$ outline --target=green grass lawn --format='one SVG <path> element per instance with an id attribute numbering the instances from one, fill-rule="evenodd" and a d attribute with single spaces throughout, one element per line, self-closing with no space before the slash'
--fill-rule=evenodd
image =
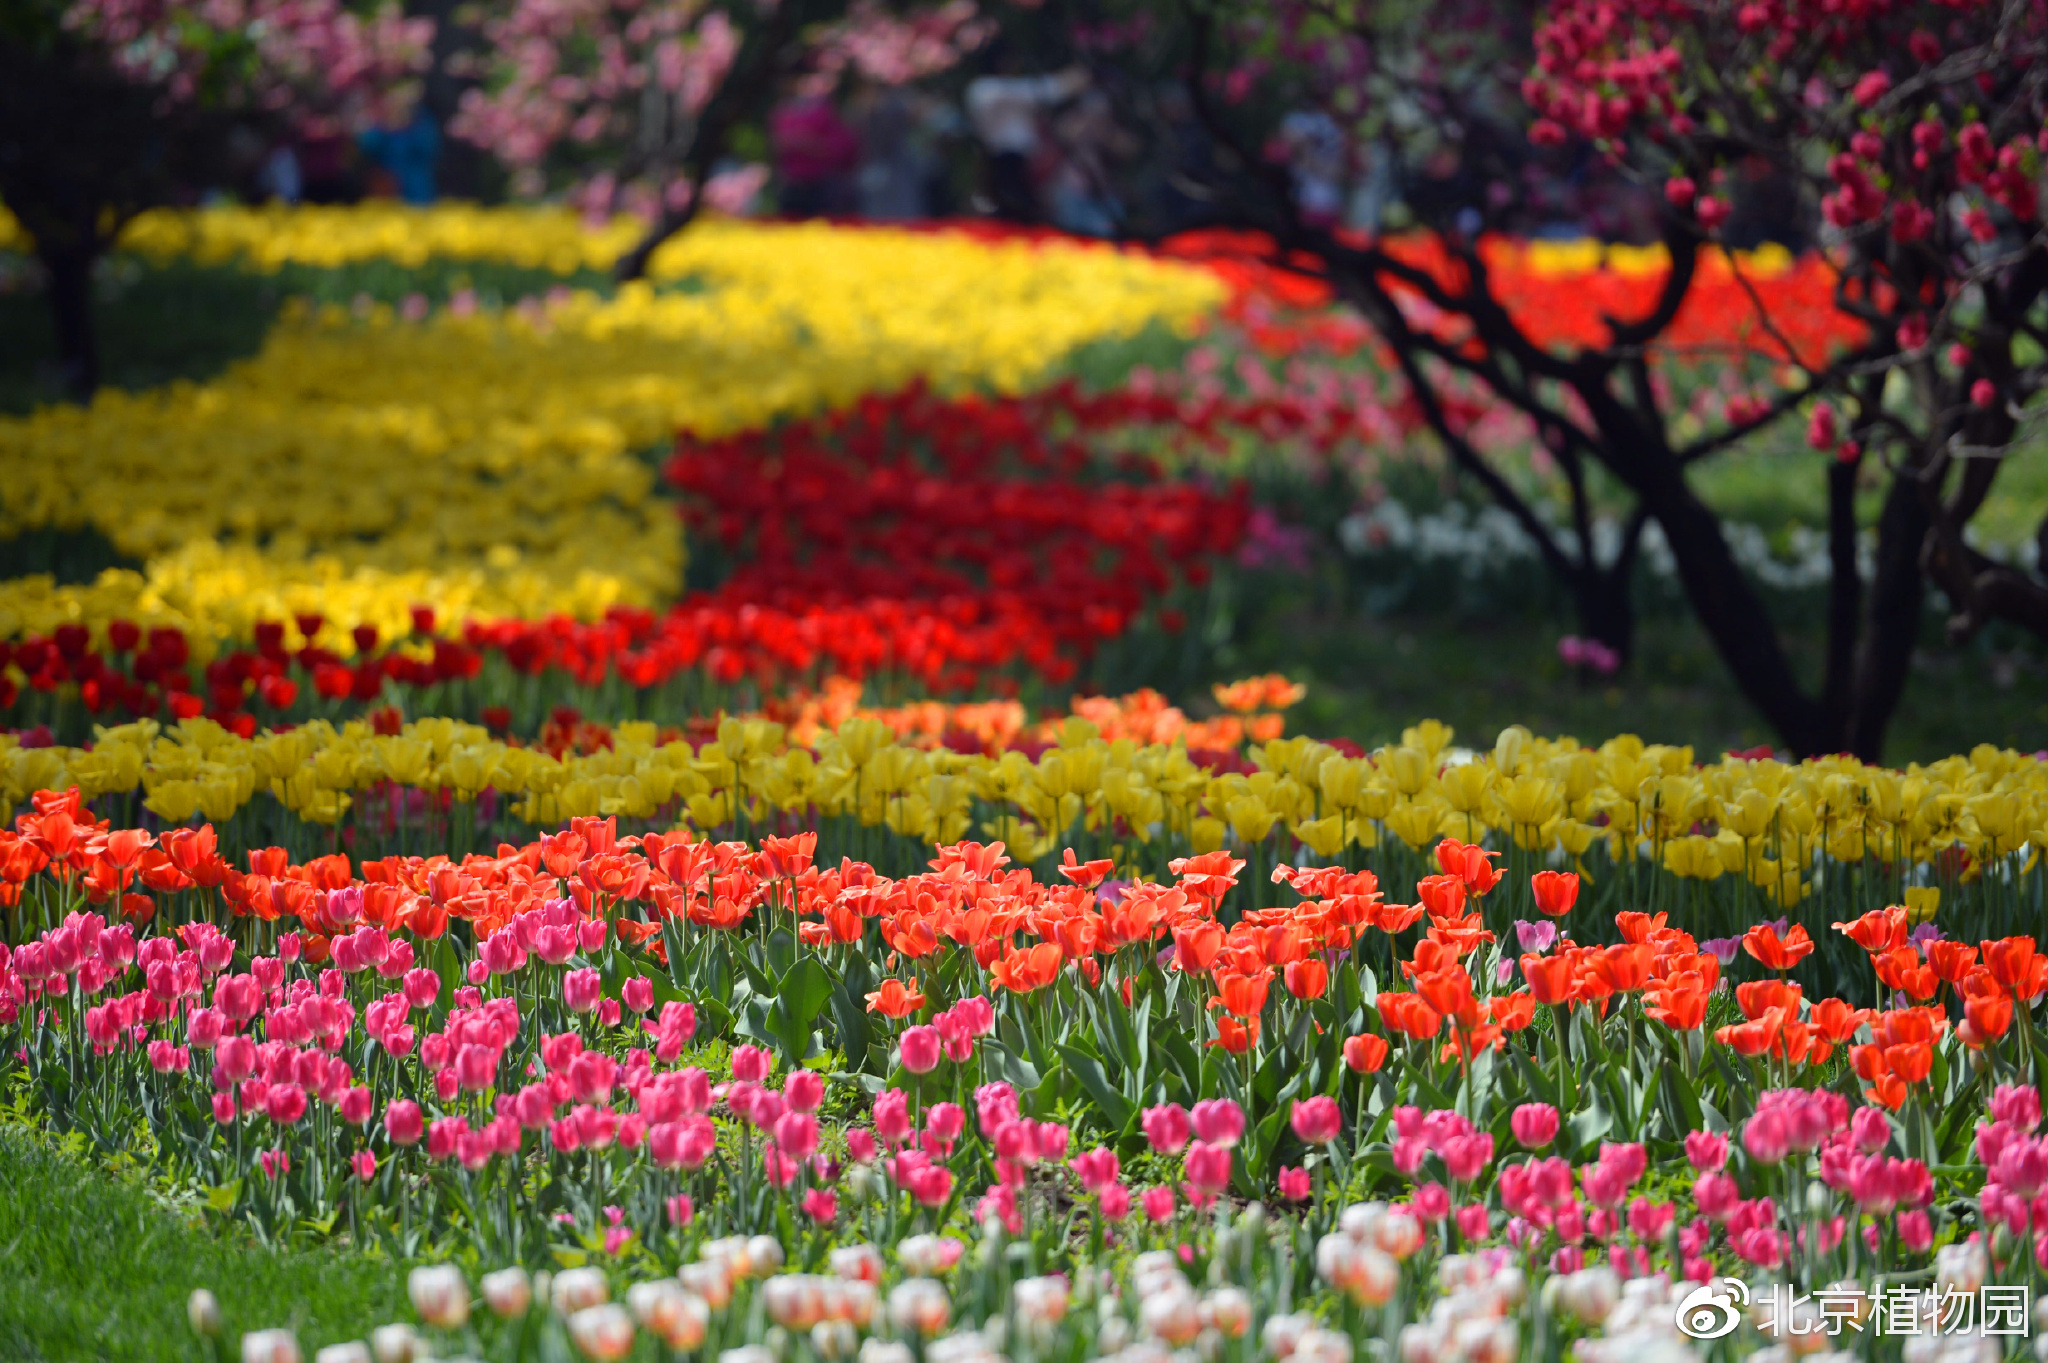
<path id="1" fill-rule="evenodd" d="M 0 1358 L 12 1363 L 188 1363 L 203 1356 L 186 1323 L 186 1302 L 193 1288 L 206 1287 L 220 1299 L 230 1342 L 242 1331 L 283 1326 L 294 1329 L 309 1358 L 316 1347 L 363 1336 L 371 1326 L 411 1316 L 403 1301 L 402 1274 L 389 1262 L 340 1250 L 277 1251 L 255 1244 L 239 1232 L 218 1229 L 159 1201 L 144 1184 L 63 1152 L 30 1127 L 0 1124 L 0 1312 Z"/>

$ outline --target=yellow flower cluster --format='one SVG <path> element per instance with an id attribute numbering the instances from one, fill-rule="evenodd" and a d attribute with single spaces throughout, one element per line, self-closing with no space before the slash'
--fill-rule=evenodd
<path id="1" fill-rule="evenodd" d="M 1521 848 L 1582 857 L 1599 839 L 1623 863 L 1645 857 L 1682 880 L 1742 877 L 1786 909 L 1798 903 L 1816 864 L 1879 861 L 1910 865 L 1960 847 L 1976 867 L 2048 839 L 2048 762 L 1991 747 L 1899 772 L 1836 757 L 1795 764 L 1735 758 L 1695 767 L 1691 750 L 1618 737 L 1594 749 L 1509 728 L 1487 754 L 1450 749 L 1451 730 L 1431 721 L 1406 731 L 1403 742 L 1358 759 L 1307 738 L 1275 739 L 1248 749 L 1255 771 L 1213 774 L 1191 760 L 1184 745 L 1104 740 L 1095 725 L 1074 715 L 1036 761 L 1013 749 L 996 757 L 903 745 L 880 719 L 856 716 L 806 746 L 790 743 L 783 725 L 759 719 L 726 719 L 713 743 L 660 742 L 652 723 L 619 724 L 609 751 L 561 757 L 496 741 L 483 728 L 445 719 L 421 719 L 386 737 L 359 721 L 337 729 L 323 722 L 243 741 L 203 718 L 164 728 L 149 720 L 103 731 L 92 749 L 23 749 L 0 737 L 0 801 L 21 802 L 34 790 L 76 784 L 89 796 L 142 789 L 146 807 L 168 821 L 226 820 L 262 790 L 309 822 L 338 823 L 358 795 L 389 782 L 470 801 L 491 787 L 527 822 L 546 827 L 580 814 L 649 819 L 672 807 L 704 831 L 781 812 L 856 819 L 924 844 L 951 842 L 977 829 L 1035 861 L 1081 829 L 1193 851 L 1263 846 L 1281 829 L 1325 860 L 1390 835 L 1418 851 L 1447 836 L 1474 843 L 1492 831 Z"/>
<path id="2" fill-rule="evenodd" d="M 221 206 L 194 211 L 158 210 L 141 214 L 124 229 L 117 249 L 158 261 L 181 259 L 209 265 L 237 264 L 269 273 L 290 265 L 333 269 L 377 260 L 415 268 L 436 260 L 498 263 L 568 275 L 584 270 L 605 271 L 639 239 L 645 224 L 625 216 L 594 226 L 570 210 L 556 206 L 494 207 L 453 203 L 420 208 L 389 201 L 347 206 Z"/>
<path id="3" fill-rule="evenodd" d="M 54 408 L 0 423 L 0 464 L 12 471 L 0 511 L 0 538 L 40 527 L 96 527 L 122 552 L 150 562 L 146 583 L 239 572 L 246 588 L 185 590 L 203 635 L 229 635 L 242 595 L 293 596 L 338 619 L 348 603 L 445 581 L 449 593 L 416 598 L 452 620 L 466 609 L 593 612 L 614 601 L 654 605 L 677 592 L 684 558 L 680 530 L 646 455 L 682 431 L 716 437 L 924 380 L 942 389 L 1022 390 L 1078 345 L 1163 323 L 1187 327 L 1222 295 L 1211 275 L 1096 249 L 981 244 L 956 236 L 714 221 L 701 224 L 663 250 L 663 272 L 697 282 L 690 292 L 629 285 L 609 299 L 586 291 L 502 313 L 440 313 L 414 324 L 381 309 L 357 319 L 334 308 L 288 316 L 257 356 L 211 381 L 137 394 L 104 391 L 89 408 Z M 75 591 L 34 584 L 0 590 L 0 621 L 101 620 L 99 605 L 152 589 L 126 578 Z M 400 209 L 195 214 L 192 222 L 308 223 L 288 240 L 340 238 L 339 257 L 385 239 L 380 224 Z M 522 210 L 405 210 L 416 223 L 494 224 L 487 241 L 510 240 L 538 217 Z M 199 550 L 197 566 L 156 561 L 204 540 L 261 548 L 262 559 Z"/>
<path id="4" fill-rule="evenodd" d="M 50 634 L 62 623 L 85 622 L 104 646 L 106 622 L 125 619 L 146 629 L 165 625 L 184 631 L 200 665 L 235 643 L 248 643 L 258 622 L 284 622 L 292 648 L 313 642 L 345 658 L 357 652 L 351 631 L 364 623 L 375 627 L 381 640 L 403 639 L 413 630 L 412 607 L 433 604 L 437 629 L 452 630 L 468 619 L 538 618 L 557 612 L 591 620 L 624 598 L 620 578 L 582 568 L 561 577 L 529 565 L 457 567 L 449 570 L 352 568 L 329 554 L 294 560 L 248 548 L 197 541 L 148 561 L 146 571 L 110 569 L 86 587 L 58 586 L 47 574 L 0 581 L 0 638 Z M 289 622 L 312 613 L 325 621 L 315 639 L 305 639 Z"/>

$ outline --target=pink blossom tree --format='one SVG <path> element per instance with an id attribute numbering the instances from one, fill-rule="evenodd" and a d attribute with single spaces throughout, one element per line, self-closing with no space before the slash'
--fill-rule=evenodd
<path id="1" fill-rule="evenodd" d="M 514 188 L 528 195 L 567 185 L 593 216 L 633 207 L 650 219 L 647 234 L 617 265 L 621 278 L 638 277 L 656 246 L 683 227 L 706 201 L 730 209 L 758 184 L 758 176 L 715 174 L 739 125 L 761 118 L 785 81 L 799 75 L 825 86 L 850 69 L 883 83 L 904 83 L 946 68 L 989 31 L 970 0 L 897 14 L 872 0 L 747 0 L 726 7 L 700 0 L 511 0 L 482 23 L 483 49 L 468 65 L 481 83 L 466 94 L 452 130 L 492 152 L 514 172 Z"/>
<path id="2" fill-rule="evenodd" d="M 1973 0 L 1555 0 L 1546 8 L 1467 0 L 1452 6 L 1317 1 L 1183 0 L 1156 8 L 1137 0 L 1155 63 L 1178 74 L 1216 150 L 1207 190 L 1222 222 L 1271 232 L 1281 262 L 1307 260 L 1376 330 L 1421 414 L 1460 471 L 1516 516 L 1577 604 L 1583 632 L 1625 660 L 1634 642 L 1628 583 L 1642 529 L 1661 529 L 1696 617 L 1742 692 L 1793 751 L 1878 754 L 1919 636 L 1929 574 L 1949 592 L 1958 635 L 1996 616 L 2048 630 L 2048 585 L 1971 550 L 1961 534 L 2013 452 L 2040 382 L 2048 267 L 2036 201 L 2048 63 L 2048 19 L 2038 8 Z M 1865 324 L 1865 339 L 1819 355 L 1783 336 L 1769 281 L 1746 281 L 1755 345 L 1717 360 L 1741 379 L 1738 399 L 1701 406 L 1669 341 L 1712 249 L 1737 240 L 1737 178 L 1761 169 L 1841 273 L 1835 304 Z M 1593 343 L 1555 342 L 1516 313 L 1482 246 L 1488 232 L 1529 230 L 1566 168 L 1638 203 L 1671 259 L 1653 298 Z M 1810 686 L 1692 474 L 1717 454 L 1794 419 L 1808 423 L 1815 477 L 1827 480 L 1832 572 L 1818 685 Z M 1325 120 L 1354 169 L 1376 153 L 1401 159 L 1422 239 L 1345 234 L 1305 189 L 1294 151 L 1303 114 Z M 1567 484 L 1571 532 L 1554 529 L 1515 477 L 1518 454 L 1485 448 L 1458 407 L 1474 389 L 1519 415 Z M 1617 553 L 1595 554 L 1588 510 L 1599 487 L 1630 505 Z M 1882 484 L 1876 570 L 1867 584 L 1858 566 L 1857 489 Z"/>
<path id="3" fill-rule="evenodd" d="M 86 397 L 98 384 L 98 353 L 91 308 L 92 269 L 134 215 L 217 175 L 233 127 L 296 122 L 344 126 L 381 115 L 388 100 L 409 98 L 408 86 L 425 65 L 432 24 L 404 17 L 394 2 L 361 7 L 344 0 L 25 0 L 0 21 L 0 198 L 29 233 L 46 276 L 59 354 L 69 391 Z"/>
<path id="4" fill-rule="evenodd" d="M 2048 14 L 2036 6 L 1969 0 L 1930 4 L 1904 0 L 1757 0 L 1679 7 L 1652 0 L 1556 0 L 1536 33 L 1537 60 L 1522 89 L 1538 117 L 1531 136 L 1553 141 L 1577 134 L 1655 179 L 1674 213 L 1708 240 L 1725 230 L 1731 169 L 1760 157 L 1817 204 L 1825 239 L 1842 272 L 1839 305 L 1867 322 L 1877 342 L 1854 364 L 1810 376 L 1809 392 L 1788 395 L 1808 412 L 1808 443 L 1833 455 L 1829 499 L 1837 562 L 1825 681 L 1818 696 L 1787 695 L 1770 650 L 1754 650 L 1755 689 L 1773 693 L 1787 729 L 1870 751 L 1903 685 L 1929 578 L 1947 595 L 1950 636 L 1960 639 L 2001 618 L 2048 637 L 2048 582 L 1966 544 L 1963 530 L 1992 495 L 2001 469 L 2014 459 L 2044 457 L 2021 440 L 2040 415 L 2035 399 L 2048 379 L 2048 246 L 2039 209 L 2043 151 L 2048 151 Z M 1885 483 L 1875 571 L 1867 589 L 1854 568 L 1855 486 L 1865 477 Z M 1705 532 L 1697 516 L 1679 518 L 1693 536 Z"/>

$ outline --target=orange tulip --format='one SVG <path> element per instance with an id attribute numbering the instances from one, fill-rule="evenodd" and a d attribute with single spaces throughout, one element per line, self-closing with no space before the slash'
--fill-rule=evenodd
<path id="1" fill-rule="evenodd" d="M 1931 1071 L 1933 1052 L 1932 1046 L 1926 1043 L 1886 1046 L 1884 1053 L 1887 1069 L 1909 1085 L 1925 1080 Z"/>
<path id="2" fill-rule="evenodd" d="M 1940 1038 L 1947 1026 L 1946 1014 L 1939 1008 L 1902 1008 L 1883 1012 L 1874 1012 L 1868 1017 L 1874 1038 L 1883 1047 L 1923 1044 L 1931 1045 Z"/>
<path id="3" fill-rule="evenodd" d="M 1939 985 L 1939 977 L 1932 968 L 1924 964 L 1918 949 L 1908 946 L 1901 946 L 1872 957 L 1873 967 L 1880 980 L 1889 988 L 1904 993 L 1917 1002 L 1923 1002 L 1933 997 Z"/>
<path id="4" fill-rule="evenodd" d="M 1472 897 L 1483 897 L 1500 882 L 1502 874 L 1492 860 L 1499 855 L 1476 845 L 1461 844 L 1452 839 L 1444 839 L 1435 850 L 1438 864 L 1446 874 L 1460 877 Z"/>
<path id="5" fill-rule="evenodd" d="M 2003 1037 L 2010 1027 L 2013 1019 L 2014 1004 L 2010 996 L 1999 994 L 1967 998 L 1964 1004 L 1964 1021 L 1957 1029 L 1957 1037 L 1975 1050 Z"/>
<path id="6" fill-rule="evenodd" d="M 1522 1030 L 1532 1024 L 1537 1002 L 1533 994 L 1527 991 L 1520 991 L 1503 996 L 1496 996 L 1489 1001 L 1489 1009 L 1493 1019 L 1504 1031 L 1511 1032 Z"/>
<path id="7" fill-rule="evenodd" d="M 1284 967 L 1285 988 L 1297 998 L 1311 1000 L 1322 997 L 1326 991 L 1328 982 L 1328 965 L 1319 957 L 1292 962 Z"/>
<path id="8" fill-rule="evenodd" d="M 1588 964 L 1613 993 L 1631 992 L 1642 988 L 1648 977 L 1654 953 L 1648 944 L 1610 946 L 1589 954 Z"/>
<path id="9" fill-rule="evenodd" d="M 866 995 L 868 1011 L 876 1012 L 893 1019 L 901 1019 L 925 1005 L 925 997 L 915 986 L 893 978 L 883 980 L 880 988 Z"/>
<path id="10" fill-rule="evenodd" d="M 1051 984 L 1058 976 L 1063 960 L 1059 947 L 1051 943 L 1042 943 L 1032 947 L 1018 950 L 993 962 L 990 968 L 992 981 L 998 986 L 1016 993 L 1027 993 Z"/>
<path id="11" fill-rule="evenodd" d="M 1835 922 L 1832 927 L 1846 935 L 1874 956 L 1904 945 L 1909 931 L 1908 911 L 1901 906 L 1866 912 L 1851 923 Z"/>
<path id="12" fill-rule="evenodd" d="M 1211 968 L 1224 944 L 1224 934 L 1221 926 L 1209 920 L 1197 920 L 1174 927 L 1173 932 L 1176 968 L 1185 971 L 1204 971 Z"/>
<path id="13" fill-rule="evenodd" d="M 1521 970 L 1535 1000 L 1547 1007 L 1570 1003 L 1575 995 L 1575 968 L 1569 955 L 1546 957 L 1525 953 L 1520 959 Z"/>
<path id="14" fill-rule="evenodd" d="M 1243 974 L 1217 974 L 1218 997 L 1211 1004 L 1241 1018 L 1257 1017 L 1264 1007 L 1271 979 L 1270 972 L 1262 970 L 1255 973 Z"/>
<path id="15" fill-rule="evenodd" d="M 1875 1044 L 1851 1045 L 1848 1050 L 1851 1068 L 1858 1078 L 1868 1083 L 1889 1072 L 1884 1056 L 1884 1047 Z"/>
<path id="16" fill-rule="evenodd" d="M 1390 1044 L 1386 1039 L 1372 1033 L 1362 1033 L 1347 1039 L 1343 1046 L 1343 1057 L 1346 1064 L 1355 1071 L 1362 1074 L 1378 1072 L 1383 1065 L 1390 1051 Z"/>
<path id="17" fill-rule="evenodd" d="M 1977 965 L 1977 948 L 1965 943 L 1939 940 L 1927 943 L 1926 950 L 1929 964 L 1939 978 L 1956 988 Z"/>
<path id="18" fill-rule="evenodd" d="M 1463 916 L 1468 887 L 1463 879 L 1450 875 L 1434 875 L 1420 879 L 1416 885 L 1417 898 L 1432 918 L 1453 919 Z"/>
<path id="19" fill-rule="evenodd" d="M 1830 998 L 1815 1003 L 1809 1013 L 1809 1022 L 1833 1043 L 1839 1044 L 1848 1040 L 1861 1027 L 1867 1016 L 1867 1010 L 1853 1009 L 1842 999 Z"/>
<path id="20" fill-rule="evenodd" d="M 1686 1031 L 1697 1029 L 1703 1025 L 1711 990 L 1696 973 L 1686 972 L 1670 978 L 1645 992 L 1645 1012 L 1647 1016 L 1675 1030 Z"/>
<path id="21" fill-rule="evenodd" d="M 2048 960 L 2037 953 L 2035 939 L 2029 936 L 2015 936 L 1982 943 L 1983 960 L 1994 980 L 2021 1001 L 2030 1002 L 2048 988 Z"/>
<path id="22" fill-rule="evenodd" d="M 1247 930 L 1257 943 L 1265 964 L 1277 967 L 1284 967 L 1302 959 L 1307 952 L 1306 934 L 1300 924 L 1290 922 L 1276 926 L 1251 928 Z"/>
<path id="23" fill-rule="evenodd" d="M 1561 917 L 1569 913 L 1575 904 L 1580 889 L 1577 873 L 1546 870 L 1534 874 L 1530 880 L 1536 908 L 1549 917 Z"/>
<path id="24" fill-rule="evenodd" d="M 1801 986 L 1774 980 L 1747 982 L 1737 985 L 1735 991 L 1739 1005 L 1747 1019 L 1755 1020 L 1774 1007 L 1786 1015 L 1796 1015 L 1802 995 Z"/>
<path id="25" fill-rule="evenodd" d="M 1417 944 L 1412 961 L 1402 963 L 1401 967 L 1404 975 L 1411 979 L 1418 975 L 1457 967 L 1462 954 L 1454 945 L 1431 938 L 1426 938 Z"/>
<path id="26" fill-rule="evenodd" d="M 1498 1026 L 1488 1025 L 1458 1029 L 1453 1039 L 1445 1042 L 1439 1053 L 1439 1062 L 1455 1058 L 1464 1063 L 1475 1057 L 1484 1050 L 1498 1047 L 1503 1039 L 1503 1029 Z"/>
<path id="27" fill-rule="evenodd" d="M 1716 1041 L 1733 1049 L 1745 1057 L 1752 1058 L 1768 1052 L 1777 1041 L 1784 1021 L 1782 1012 L 1772 1008 L 1763 1017 L 1741 1023 L 1722 1026 L 1714 1034 Z"/>
<path id="28" fill-rule="evenodd" d="M 1753 927 L 1743 938 L 1744 949 L 1768 969 L 1787 972 L 1813 951 L 1815 946 L 1803 925 L 1795 924 L 1782 939 L 1770 924 Z"/>
<path id="29" fill-rule="evenodd" d="M 1431 1009 L 1446 1016 L 1463 1017 L 1476 1014 L 1477 1005 L 1470 978 L 1463 969 L 1453 968 L 1418 974 L 1414 980 L 1416 991 Z"/>
<path id="30" fill-rule="evenodd" d="M 1426 907 L 1421 904 L 1401 905 L 1380 903 L 1373 906 L 1367 920 L 1370 924 L 1391 936 L 1407 930 L 1423 916 Z"/>
<path id="31" fill-rule="evenodd" d="M 1210 1043 L 1212 1047 L 1219 1047 L 1231 1054 L 1244 1054 L 1256 1044 L 1259 1036 L 1260 1022 L 1255 1016 L 1242 1024 L 1225 1014 L 1217 1018 L 1218 1037 Z"/>
<path id="32" fill-rule="evenodd" d="M 1666 930 L 1668 914 L 1660 913 L 1653 916 L 1639 911 L 1624 911 L 1616 914 L 1616 922 L 1625 942 L 1636 943 L 1649 941 L 1657 933 Z"/>
<path id="33" fill-rule="evenodd" d="M 1417 995 L 1412 993 L 1383 992 L 1378 996 L 1377 1007 L 1389 1028 L 1415 1039 L 1423 1039 L 1437 1035 L 1441 1027 L 1441 1016 Z"/>

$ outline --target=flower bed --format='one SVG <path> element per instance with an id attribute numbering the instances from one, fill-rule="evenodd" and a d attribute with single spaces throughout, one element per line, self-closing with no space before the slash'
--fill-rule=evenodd
<path id="1" fill-rule="evenodd" d="M 1289 903 L 1244 908 L 1246 862 L 1225 852 L 1175 859 L 1160 880 L 1114 883 L 1117 862 L 1065 854 L 1051 878 L 1011 864 L 1001 844 L 955 843 L 903 875 L 821 858 L 816 834 L 712 843 L 587 819 L 491 856 L 294 859 L 273 848 L 230 866 L 210 828 L 149 833 L 95 822 L 74 796 L 42 794 L 5 854 L 26 932 L 0 968 L 8 1056 L 38 1119 L 119 1150 L 145 1130 L 157 1167 L 273 1235 L 307 1223 L 408 1257 L 429 1244 L 506 1269 L 475 1285 L 456 1267 L 415 1269 L 410 1294 L 425 1327 L 503 1358 L 545 1356 L 551 1338 L 595 1358 L 624 1357 L 642 1330 L 673 1349 L 787 1347 L 793 1329 L 824 1359 L 946 1338 L 945 1357 L 1027 1347 L 1064 1356 L 1211 1344 L 1338 1359 L 1377 1337 L 1406 1358 L 1550 1357 L 1595 1328 L 1612 1348 L 1682 1348 L 1673 1283 L 1731 1272 L 1883 1299 L 1892 1321 L 1918 1320 L 1947 1294 L 2026 1281 L 2043 1143 L 2031 1015 L 2048 982 L 2032 937 L 1926 940 L 1911 906 L 1877 908 L 1829 929 L 1861 964 L 1830 982 L 1888 997 L 1867 1008 L 1798 983 L 1821 958 L 1804 927 L 1752 926 L 1726 954 L 1658 915 L 1626 910 L 1596 929 L 1572 872 L 1505 873 L 1484 848 L 1444 838 L 1405 904 L 1363 870 L 1275 867 Z M 142 924 L 110 923 L 88 901 L 136 894 L 145 885 L 163 906 Z M 2028 1329 L 2027 1303 L 1986 1295 L 1977 1332 Z M 1759 1322 L 1788 1343 L 1822 1317 L 1811 1298 Z M 1989 893 L 1973 910 L 1993 933 L 2018 925 L 2011 902 Z M 248 1357 L 290 1357 L 295 1341 L 258 1334 Z M 496 1319 L 466 1336 L 476 1287 Z"/>

